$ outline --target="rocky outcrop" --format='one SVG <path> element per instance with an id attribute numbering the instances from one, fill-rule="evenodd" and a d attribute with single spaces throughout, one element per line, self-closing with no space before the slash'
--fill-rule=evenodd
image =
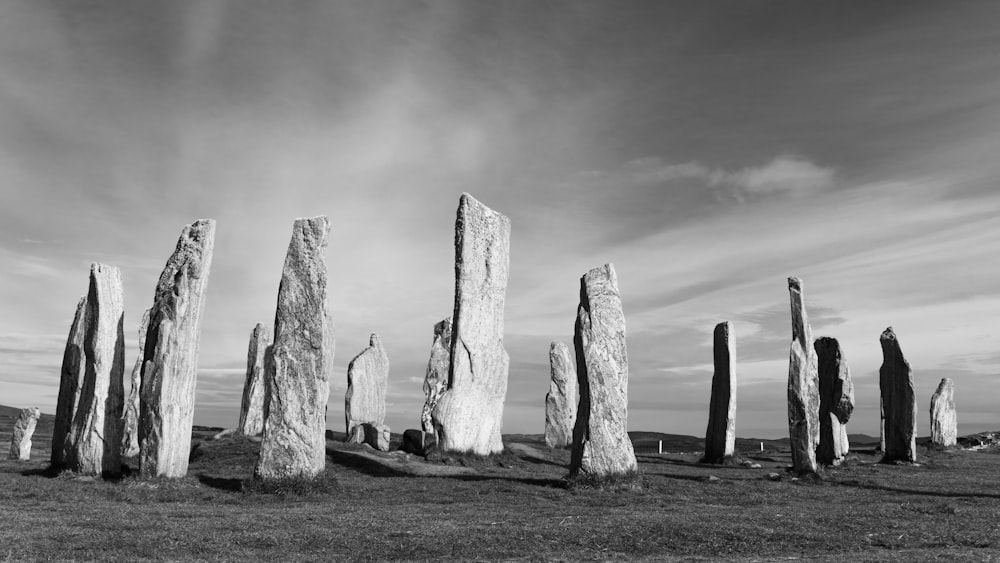
<path id="1" fill-rule="evenodd" d="M 146 331 L 148 327 L 150 310 L 146 309 L 143 314 L 138 330 L 139 340 L 138 355 L 131 374 L 131 390 L 126 404 L 123 424 L 122 457 L 132 457 L 138 455 L 139 451 L 138 432 L 138 423 L 140 404 L 141 371 L 145 346 Z"/>
<path id="2" fill-rule="evenodd" d="M 142 476 L 183 477 L 187 471 L 192 431 L 201 322 L 214 247 L 215 220 L 202 219 L 184 227 L 174 251 L 167 261 L 156 286 L 147 329 L 141 372 L 139 425 L 139 468 Z"/>
<path id="3" fill-rule="evenodd" d="M 326 254 L 330 224 L 325 216 L 295 220 L 279 287 L 274 330 L 274 341 L 265 363 L 266 396 L 264 410 L 265 416 L 260 453 L 254 471 L 255 478 L 267 480 L 294 477 L 313 477 L 325 468 L 325 443 L 326 411 L 329 392 L 329 376 L 333 363 L 335 340 L 333 322 L 328 311 Z"/>
<path id="4" fill-rule="evenodd" d="M 821 337 L 815 341 L 814 348 L 817 353 L 820 402 L 819 409 L 820 437 L 816 452 L 817 462 L 826 465 L 840 465 L 849 452 L 849 443 L 846 426 L 854 409 L 854 390 L 847 362 L 837 338 Z"/>
<path id="5" fill-rule="evenodd" d="M 237 431 L 245 435 L 256 436 L 262 434 L 264 414 L 263 410 L 265 398 L 265 356 L 268 348 L 272 342 L 271 330 L 262 323 L 257 323 L 251 333 L 248 349 L 246 372 Z"/>
<path id="6" fill-rule="evenodd" d="M 813 339 L 804 303 L 801 279 L 790 276 L 788 283 L 791 304 L 792 338 L 790 352 L 787 397 L 789 430 L 793 469 L 797 473 L 815 472 L 817 468 L 815 450 L 819 440 L 819 402 L 817 358 L 813 345 Z"/>
<path id="7" fill-rule="evenodd" d="M 60 372 L 60 381 L 51 446 L 50 463 L 56 467 L 65 467 L 70 434 L 83 382 L 83 366 L 85 365 L 84 340 L 87 324 L 87 297 L 85 296 L 79 300 L 69 333 Z"/>
<path id="8" fill-rule="evenodd" d="M 9 455 L 9 459 L 26 461 L 30 460 L 32 443 L 31 439 L 33 435 L 37 422 L 40 417 L 40 410 L 36 407 L 22 409 L 14 424 Z"/>
<path id="9" fill-rule="evenodd" d="M 345 412 L 346 434 L 350 437 L 354 436 L 353 432 L 356 426 L 367 423 L 377 429 L 384 428 L 386 390 L 390 365 L 388 357 L 378 334 L 374 333 L 370 337 L 370 345 L 349 363 L 347 374 L 348 384 L 345 396 Z M 382 440 L 378 439 L 369 444 L 381 450 Z M 385 439 L 384 444 L 387 451 L 389 441 Z"/>
<path id="10" fill-rule="evenodd" d="M 549 354 L 550 366 L 550 387 L 545 399 L 545 440 L 547 445 L 552 448 L 564 448 L 572 445 L 573 431 L 579 398 L 577 389 L 576 372 L 569 347 L 561 341 L 553 341 L 550 346 Z"/>
<path id="11" fill-rule="evenodd" d="M 879 371 L 882 406 L 884 411 L 884 432 L 885 442 L 883 462 L 901 461 L 916 462 L 916 416 L 917 408 L 910 366 L 904 357 L 893 329 L 889 327 L 881 334 L 880 341 L 883 354 L 883 363 Z"/>
<path id="12" fill-rule="evenodd" d="M 502 452 L 501 425 L 508 378 L 509 358 L 503 346 L 505 293 L 508 279 L 510 222 L 507 217 L 490 209 L 466 193 L 460 199 L 456 224 L 456 287 L 448 389 L 442 393 L 432 413 L 432 418 L 440 449 L 444 451 L 469 452 L 484 455 Z"/>
<path id="13" fill-rule="evenodd" d="M 948 447 L 957 445 L 957 416 L 954 401 L 954 381 L 950 378 L 943 378 L 931 399 L 930 406 L 931 441 L 933 444 Z"/>
<path id="14" fill-rule="evenodd" d="M 581 278 L 580 302 L 575 326 L 574 341 L 580 398 L 573 437 L 570 471 L 571 476 L 584 474 L 600 478 L 635 474 L 638 468 L 632 444 L 627 433 L 628 369 L 625 321 L 616 273 L 611 263 L 591 270 Z"/>
<path id="15" fill-rule="evenodd" d="M 709 420 L 706 433 L 704 461 L 711 463 L 721 463 L 728 457 L 733 457 L 735 449 L 735 424 L 737 393 L 735 336 L 733 323 L 727 321 L 716 325 L 713 337 L 713 348 L 714 370 L 711 395 Z"/>
<path id="16" fill-rule="evenodd" d="M 451 316 L 434 325 L 434 336 L 423 387 L 425 401 L 421 415 L 421 424 L 423 432 L 434 434 L 432 412 L 440 397 L 447 387 L 449 378 L 452 329 Z"/>

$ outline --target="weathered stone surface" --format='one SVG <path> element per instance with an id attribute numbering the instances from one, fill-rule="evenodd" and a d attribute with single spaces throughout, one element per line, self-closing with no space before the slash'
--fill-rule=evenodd
<path id="1" fill-rule="evenodd" d="M 950 378 L 943 378 L 931 399 L 930 408 L 931 442 L 941 446 L 955 446 L 957 442 L 957 415 L 954 400 L 954 381 Z"/>
<path id="2" fill-rule="evenodd" d="M 574 333 L 574 341 L 580 398 L 573 437 L 570 471 L 571 476 L 582 474 L 604 477 L 632 474 L 639 471 L 632 444 L 627 433 L 628 369 L 625 317 L 623 312 L 617 278 L 613 265 L 609 264 L 591 270 L 581 278 L 580 302 Z"/>
<path id="3" fill-rule="evenodd" d="M 125 406 L 125 412 L 123 425 L 122 448 L 122 457 L 128 457 L 136 456 L 139 452 L 138 429 L 138 423 L 140 404 L 141 372 L 145 347 L 146 333 L 149 322 L 150 309 L 146 309 L 143 314 L 138 330 L 139 340 L 138 355 L 131 374 L 131 391 Z"/>
<path id="4" fill-rule="evenodd" d="M 274 330 L 274 343 L 265 359 L 265 420 L 260 452 L 254 473 L 257 479 L 272 479 L 315 476 L 325 468 L 325 443 L 326 411 L 329 392 L 329 375 L 333 364 L 335 339 L 333 321 L 328 311 L 326 254 L 330 225 L 325 215 L 313 218 L 296 220 L 284 265 L 279 289 Z"/>
<path id="5" fill-rule="evenodd" d="M 389 426 L 367 423 L 361 423 L 352 427 L 351 431 L 347 435 L 346 441 L 349 443 L 366 444 L 377 450 L 384 451 L 388 451 L 390 446 L 391 434 Z"/>
<path id="6" fill-rule="evenodd" d="M 434 434 L 434 429 L 432 419 L 432 413 L 441 395 L 447 387 L 449 377 L 452 331 L 451 316 L 434 325 L 434 337 L 423 386 L 425 401 L 421 415 L 421 425 L 424 432 Z"/>
<path id="7" fill-rule="evenodd" d="M 736 434 L 735 425 L 737 394 L 735 333 L 733 323 L 728 321 L 716 325 L 713 336 L 714 372 L 713 376 L 709 418 L 705 443 L 705 461 L 712 463 L 722 463 L 725 458 L 734 456 Z"/>
<path id="8" fill-rule="evenodd" d="M 815 450 L 819 440 L 819 402 L 817 358 L 813 345 L 813 339 L 804 303 L 801 279 L 790 276 L 788 283 L 791 304 L 792 338 L 790 353 L 787 396 L 788 402 L 788 418 L 793 470 L 799 473 L 815 472 L 817 468 Z"/>
<path id="9" fill-rule="evenodd" d="M 86 318 L 87 326 L 84 341 L 83 383 L 70 432 L 66 461 L 70 469 L 85 475 L 118 474 L 121 467 L 120 458 L 124 400 L 123 378 L 124 372 L 124 314 L 121 272 L 116 267 L 95 263 L 91 266 Z"/>
<path id="10" fill-rule="evenodd" d="M 575 368 L 570 349 L 566 344 L 560 341 L 553 341 L 550 346 L 549 354 L 550 366 L 550 387 L 545 399 L 545 441 L 550 448 L 564 448 L 572 445 L 574 427 L 579 399 Z"/>
<path id="11" fill-rule="evenodd" d="M 370 335 L 370 345 L 349 362 L 347 373 L 348 384 L 345 396 L 345 413 L 346 433 L 350 436 L 355 426 L 366 423 L 379 427 L 384 424 L 385 412 L 385 399 L 390 365 L 387 354 L 378 334 L 374 333 Z"/>
<path id="12" fill-rule="evenodd" d="M 854 409 L 854 390 L 846 358 L 837 339 L 829 337 L 821 337 L 815 341 L 814 348 L 817 353 L 820 402 L 819 406 L 820 438 L 816 452 L 817 462 L 826 465 L 840 465 L 847 455 L 849 450 L 849 443 L 846 426 Z"/>
<path id="13" fill-rule="evenodd" d="M 884 432 L 885 442 L 883 462 L 899 461 L 916 462 L 916 419 L 917 405 L 913 387 L 911 367 L 904 357 L 892 327 L 888 327 L 879 338 L 883 354 L 883 363 L 879 371 L 882 406 L 884 411 Z"/>
<path id="14" fill-rule="evenodd" d="M 69 333 L 60 373 L 60 382 L 51 447 L 50 463 L 56 467 L 62 467 L 66 464 L 67 450 L 69 443 L 69 438 L 83 382 L 83 366 L 85 365 L 84 340 L 87 324 L 87 297 L 85 296 L 79 300 Z"/>
<path id="15" fill-rule="evenodd" d="M 40 415 L 40 409 L 36 407 L 22 409 L 14 425 L 9 455 L 9 459 L 26 461 L 30 459 L 32 443 L 31 439 Z"/>
<path id="16" fill-rule="evenodd" d="M 460 199 L 456 224 L 456 287 L 448 389 L 443 392 L 431 415 L 440 448 L 445 451 L 468 452 L 484 455 L 502 452 L 501 425 L 508 378 L 509 358 L 503 346 L 505 293 L 508 279 L 510 222 L 507 217 L 490 209 L 466 193 Z"/>
<path id="17" fill-rule="evenodd" d="M 183 477 L 187 472 L 193 420 L 201 323 L 214 246 L 215 220 L 202 219 L 184 227 L 174 252 L 169 258 L 156 286 L 147 329 L 141 373 L 139 422 L 140 472 L 143 476 Z"/>
<path id="18" fill-rule="evenodd" d="M 271 331 L 268 327 L 261 323 L 257 323 L 251 333 L 248 349 L 247 364 L 240 414 L 237 431 L 246 435 L 254 436 L 262 434 L 264 415 L 263 410 L 265 399 L 265 356 L 268 348 L 273 342 Z"/>
<path id="19" fill-rule="evenodd" d="M 403 442 L 401 448 L 404 452 L 425 457 L 431 449 L 436 446 L 436 439 L 434 434 L 415 429 L 409 429 L 403 432 Z"/>

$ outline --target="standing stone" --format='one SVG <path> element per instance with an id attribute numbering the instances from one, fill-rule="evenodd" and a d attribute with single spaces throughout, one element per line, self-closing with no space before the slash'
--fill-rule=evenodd
<path id="1" fill-rule="evenodd" d="M 84 355 L 83 382 L 69 437 L 69 444 L 66 461 L 70 469 L 85 475 L 119 474 L 121 466 L 120 458 L 124 399 L 123 379 L 124 371 L 124 312 L 121 274 L 117 267 L 96 263 L 91 266 L 86 318 L 87 324 L 84 340 Z"/>
<path id="2" fill-rule="evenodd" d="M 881 395 L 884 412 L 884 423 L 885 445 L 883 462 L 899 461 L 916 462 L 916 415 L 917 409 L 916 398 L 914 393 L 911 368 L 902 353 L 892 327 L 888 327 L 879 338 L 883 354 L 883 363 L 879 370 Z"/>
<path id="3" fill-rule="evenodd" d="M 737 391 L 735 334 L 732 321 L 716 324 L 713 337 L 713 348 L 714 370 L 710 403 L 710 413 L 705 443 L 705 461 L 711 463 L 720 463 L 735 454 L 735 426 Z"/>
<path id="4" fill-rule="evenodd" d="M 570 476 L 585 474 L 598 477 L 607 477 L 633 474 L 639 471 L 633 447 L 627 432 L 627 404 L 628 368 L 625 319 L 614 265 L 610 264 L 591 270 L 581 278 L 580 302 L 575 326 L 574 341 L 580 398 L 574 431 L 570 470 Z"/>
<path id="5" fill-rule="evenodd" d="M 279 288 L 274 329 L 274 342 L 265 359 L 265 383 L 264 426 L 259 457 L 254 470 L 255 478 L 264 480 L 294 477 L 313 477 L 325 468 L 325 445 L 326 411 L 329 392 L 329 376 L 333 363 L 335 340 L 333 322 L 328 311 L 326 254 L 330 225 L 325 215 L 313 218 L 296 219 L 284 264 Z"/>
<path id="6" fill-rule="evenodd" d="M 576 419 L 577 407 L 579 402 L 576 379 L 576 372 L 569 347 L 562 341 L 553 341 L 550 346 L 549 354 L 550 366 L 550 387 L 545 399 L 546 413 L 545 424 L 545 440 L 547 445 L 552 448 L 564 448 L 572 445 L 573 437 L 573 429 Z"/>
<path id="7" fill-rule="evenodd" d="M 880 428 L 879 445 L 879 451 L 884 454 L 885 450 L 885 417 L 884 404 L 883 406 L 881 397 L 880 396 L 880 423 L 879 430 Z"/>
<path id="8" fill-rule="evenodd" d="M 384 451 L 388 451 L 388 440 L 382 440 L 383 434 L 388 435 L 388 428 L 384 425 L 385 411 L 385 401 L 389 369 L 389 360 L 378 334 L 374 333 L 370 337 L 370 345 L 349 363 L 347 374 L 348 384 L 345 396 L 345 411 L 346 433 L 351 440 L 360 443 L 367 443 L 373 447 Z M 371 425 L 374 430 L 354 433 L 355 428 L 363 424 Z"/>
<path id="9" fill-rule="evenodd" d="M 264 376 L 266 351 L 272 342 L 271 330 L 261 323 L 257 323 L 251 333 L 248 350 L 247 365 L 238 428 L 239 433 L 255 437 L 263 432 L 263 409 L 265 398 L 265 381 Z"/>
<path id="10" fill-rule="evenodd" d="M 501 425 L 508 378 L 509 358 L 503 346 L 505 293 L 508 279 L 509 257 L 510 219 L 492 210 L 466 193 L 461 195 L 456 222 L 456 286 L 448 388 L 441 396 L 431 415 L 440 449 L 444 451 L 469 452 L 481 455 L 502 452 Z"/>
<path id="11" fill-rule="evenodd" d="M 86 334 L 87 297 L 85 296 L 79 300 L 66 344 L 60 375 L 60 382 L 51 447 L 50 463 L 57 468 L 65 466 L 70 433 L 84 379 L 81 372 L 85 364 L 84 351 L 84 338 Z"/>
<path id="12" fill-rule="evenodd" d="M 793 469 L 797 473 L 815 472 L 817 468 L 815 450 L 819 440 L 819 402 L 817 358 L 813 345 L 813 340 L 802 293 L 802 281 L 795 277 L 788 277 L 788 283 L 791 304 L 792 338 L 790 353 L 787 398 L 790 441 Z"/>
<path id="13" fill-rule="evenodd" d="M 141 371 L 145 346 L 146 334 L 149 322 L 150 309 L 146 309 L 143 314 L 138 330 L 139 340 L 138 355 L 131 374 L 131 391 L 125 409 L 122 443 L 122 457 L 132 457 L 138 455 L 139 451 L 138 430 L 138 423 L 140 404 Z"/>
<path id="14" fill-rule="evenodd" d="M 183 477 L 187 472 L 193 420 L 201 323 L 214 246 L 215 220 L 202 219 L 184 227 L 174 252 L 169 258 L 157 284 L 149 317 L 141 371 L 139 424 L 140 472 L 143 476 Z"/>
<path id="15" fill-rule="evenodd" d="M 949 447 L 957 445 L 957 416 L 954 401 L 954 381 L 950 378 L 943 378 L 931 399 L 930 406 L 931 442 L 941 446 Z"/>
<path id="16" fill-rule="evenodd" d="M 846 427 L 854 408 L 854 390 L 847 362 L 837 338 L 821 337 L 815 341 L 814 346 L 818 360 L 818 370 L 820 401 L 819 410 L 820 438 L 816 453 L 818 463 L 826 465 L 840 465 L 848 454 L 849 444 Z"/>
<path id="17" fill-rule="evenodd" d="M 9 455 L 9 459 L 26 461 L 30 460 L 32 442 L 31 439 L 40 415 L 40 410 L 36 407 L 23 409 L 16 420 L 14 425 Z"/>
<path id="18" fill-rule="evenodd" d="M 450 362 L 452 331 L 451 316 L 434 325 L 435 326 L 431 352 L 427 367 L 423 388 L 426 397 L 421 416 L 421 423 L 423 432 L 433 435 L 434 431 L 432 419 L 432 413 L 441 395 L 447 387 Z"/>

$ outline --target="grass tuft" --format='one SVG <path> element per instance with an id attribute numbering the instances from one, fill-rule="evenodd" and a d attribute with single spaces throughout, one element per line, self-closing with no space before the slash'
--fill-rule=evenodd
<path id="1" fill-rule="evenodd" d="M 620 474 L 607 475 L 605 476 L 583 473 L 566 477 L 566 488 L 569 490 L 592 490 L 613 491 L 640 490 L 644 488 L 644 480 L 641 473 L 638 470 Z"/>
<path id="2" fill-rule="evenodd" d="M 444 465 L 468 467 L 473 469 L 500 468 L 511 468 L 522 464 L 519 457 L 506 448 L 502 452 L 493 454 L 483 455 L 468 451 L 463 452 L 443 451 L 436 448 L 427 454 L 425 461 Z"/>
<path id="3" fill-rule="evenodd" d="M 322 474 L 315 477 L 306 477 L 302 476 L 273 479 L 261 479 L 255 478 L 244 480 L 242 484 L 242 492 L 249 494 L 307 497 L 313 497 L 333 494 L 340 490 L 337 481 L 331 476 Z"/>

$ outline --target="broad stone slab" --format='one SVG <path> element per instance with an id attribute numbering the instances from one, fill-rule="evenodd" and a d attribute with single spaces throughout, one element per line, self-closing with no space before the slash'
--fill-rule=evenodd
<path id="1" fill-rule="evenodd" d="M 883 354 L 883 363 L 879 370 L 881 397 L 884 414 L 884 428 L 885 444 L 883 462 L 899 461 L 916 462 L 916 416 L 917 408 L 910 366 L 904 357 L 892 327 L 888 327 L 881 335 L 880 342 Z"/>
<path id="2" fill-rule="evenodd" d="M 9 459 L 26 461 L 30 460 L 32 442 L 32 438 L 37 422 L 40 417 L 40 410 L 36 407 L 23 409 L 20 413 L 14 424 L 9 455 Z"/>
<path id="3" fill-rule="evenodd" d="M 141 372 L 142 367 L 146 336 L 149 320 L 150 310 L 146 309 L 143 314 L 138 330 L 139 340 L 138 354 L 131 375 L 131 391 L 125 406 L 125 410 L 122 443 L 122 457 L 128 457 L 136 456 L 139 452 L 138 431 L 138 423 L 140 404 Z"/>
<path id="4" fill-rule="evenodd" d="M 789 430 L 793 469 L 796 473 L 808 473 L 817 471 L 815 451 L 819 441 L 819 402 L 817 358 L 813 345 L 813 339 L 804 303 L 802 281 L 795 277 L 788 277 L 788 284 L 791 305 L 792 339 L 790 349 L 787 397 Z"/>
<path id="5" fill-rule="evenodd" d="M 351 443 L 366 444 L 380 451 L 389 451 L 391 436 L 390 428 L 387 426 L 368 423 L 362 423 L 354 426 L 348 434 L 346 442 Z"/>
<path id="6" fill-rule="evenodd" d="M 374 333 L 370 336 L 370 345 L 349 362 L 347 373 L 347 390 L 345 396 L 345 415 L 346 433 L 350 436 L 356 426 L 366 423 L 379 427 L 383 426 L 385 415 L 385 400 L 390 366 L 387 354 L 378 334 Z"/>
<path id="7" fill-rule="evenodd" d="M 421 424 L 423 432 L 434 434 L 432 418 L 432 413 L 441 395 L 447 388 L 449 376 L 452 332 L 451 316 L 434 325 L 434 336 L 423 387 L 425 402 L 421 414 Z"/>
<path id="8" fill-rule="evenodd" d="M 257 323 L 251 333 L 248 347 L 247 364 L 239 420 L 237 429 L 240 433 L 251 436 L 256 436 L 262 434 L 264 415 L 263 411 L 265 399 L 265 356 L 268 348 L 272 343 L 272 337 L 271 330 L 262 323 Z"/>
<path id="9" fill-rule="evenodd" d="M 736 435 L 735 426 L 737 392 L 735 335 L 733 323 L 727 321 L 716 325 L 713 335 L 713 350 L 714 370 L 711 393 L 708 424 L 705 443 L 705 461 L 712 463 L 722 463 L 725 458 L 734 456 Z"/>
<path id="10" fill-rule="evenodd" d="M 50 463 L 56 467 L 63 467 L 66 463 L 69 438 L 84 379 L 83 368 L 85 364 L 84 341 L 87 325 L 87 297 L 85 296 L 79 300 L 69 333 L 60 372 L 60 381 L 51 446 Z"/>
<path id="11" fill-rule="evenodd" d="M 816 450 L 817 462 L 826 465 L 840 465 L 849 453 L 849 443 L 846 426 L 854 409 L 854 390 L 847 362 L 842 349 L 837 339 L 829 337 L 821 337 L 815 341 L 814 346 L 818 360 L 818 368 L 820 403 L 819 408 L 820 440 Z"/>
<path id="12" fill-rule="evenodd" d="M 950 378 L 943 378 L 931 399 L 930 408 L 931 442 L 938 445 L 948 447 L 957 445 L 957 415 L 954 400 L 954 381 Z"/>
<path id="13" fill-rule="evenodd" d="M 575 368 L 570 349 L 566 344 L 560 341 L 553 341 L 550 345 L 549 355 L 550 367 L 550 387 L 545 399 L 545 441 L 550 448 L 564 448 L 572 445 L 573 429 L 575 422 L 578 403 L 578 394 Z"/>

